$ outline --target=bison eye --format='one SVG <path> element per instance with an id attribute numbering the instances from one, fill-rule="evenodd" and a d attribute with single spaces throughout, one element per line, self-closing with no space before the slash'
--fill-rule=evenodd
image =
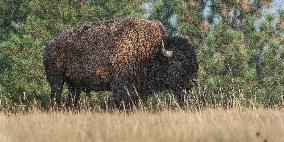
<path id="1" fill-rule="evenodd" d="M 185 60 L 185 58 L 179 57 L 176 59 L 181 62 L 184 62 Z"/>

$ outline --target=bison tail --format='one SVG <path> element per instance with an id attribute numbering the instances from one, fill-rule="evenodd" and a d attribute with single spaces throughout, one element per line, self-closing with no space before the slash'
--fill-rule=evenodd
<path id="1" fill-rule="evenodd" d="M 56 44 L 52 44 L 51 42 L 47 44 L 46 43 L 43 58 L 44 58 L 43 61 L 46 74 L 46 76 L 48 80 L 49 83 L 59 81 L 57 80 L 62 80 L 64 76 L 64 57 L 63 52 L 60 50 L 61 49 L 56 47 Z"/>

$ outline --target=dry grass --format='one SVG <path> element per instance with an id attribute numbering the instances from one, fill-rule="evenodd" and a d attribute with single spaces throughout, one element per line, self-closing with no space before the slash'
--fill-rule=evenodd
<path id="1" fill-rule="evenodd" d="M 0 141 L 9 142 L 70 142 L 74 141 L 91 142 L 95 141 L 104 142 L 104 141 L 111 142 L 129 142 L 142 141 L 152 142 L 156 141 L 171 142 L 177 141 L 182 142 L 193 142 L 197 141 L 204 142 L 220 142 L 224 141 L 231 142 L 284 142 L 284 110 L 262 109 L 250 110 L 252 109 L 233 109 L 229 110 L 215 109 L 207 109 L 201 112 L 193 111 L 163 111 L 158 113 L 140 112 L 136 112 L 129 114 L 115 112 L 117 113 L 93 113 L 89 112 L 76 114 L 72 113 L 53 112 L 49 113 L 38 112 L 26 114 L 6 115 L 0 113 Z"/>

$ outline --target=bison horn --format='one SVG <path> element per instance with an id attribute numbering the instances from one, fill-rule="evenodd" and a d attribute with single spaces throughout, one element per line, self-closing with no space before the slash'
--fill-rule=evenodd
<path id="1" fill-rule="evenodd" d="M 167 57 L 171 57 L 173 53 L 174 52 L 166 50 L 164 44 L 163 39 L 162 41 L 162 45 L 161 52 L 163 56 Z"/>

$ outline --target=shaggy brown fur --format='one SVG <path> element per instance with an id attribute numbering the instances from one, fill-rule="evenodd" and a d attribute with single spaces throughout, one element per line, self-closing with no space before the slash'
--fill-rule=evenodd
<path id="1" fill-rule="evenodd" d="M 157 21 L 130 19 L 122 19 L 112 20 L 94 23 L 70 30 L 60 34 L 48 43 L 45 48 L 44 58 L 44 62 L 47 78 L 51 88 L 51 99 L 52 105 L 60 107 L 62 87 L 65 81 L 68 85 L 69 92 L 68 95 L 68 105 L 74 104 L 78 106 L 80 91 L 104 91 L 111 90 L 116 104 L 120 107 L 122 101 L 127 108 L 138 103 L 138 98 L 145 100 L 151 89 L 154 91 L 169 89 L 175 89 L 185 87 L 189 80 L 196 75 L 196 63 L 198 70 L 198 65 L 196 60 L 195 53 L 190 50 L 192 49 L 188 43 L 177 38 L 166 38 L 166 33 L 161 23 Z M 168 59 L 161 55 L 160 51 L 163 39 L 166 41 L 165 45 L 172 48 L 174 52 L 172 59 Z M 181 74 L 181 71 L 189 74 L 180 77 L 189 77 L 186 82 L 174 77 L 178 74 Z M 179 54 L 185 55 L 180 57 L 191 61 L 190 62 L 172 61 L 179 57 L 174 57 Z M 160 88 L 154 89 L 157 84 L 154 83 L 161 83 Z M 183 68 L 181 64 L 188 64 L 187 68 Z M 174 86 L 168 83 L 179 83 Z M 194 63 L 194 67 L 190 66 Z M 186 51 L 185 53 L 179 51 Z M 188 50 L 186 47 L 190 47 Z M 168 77 L 167 79 L 162 77 Z"/>

